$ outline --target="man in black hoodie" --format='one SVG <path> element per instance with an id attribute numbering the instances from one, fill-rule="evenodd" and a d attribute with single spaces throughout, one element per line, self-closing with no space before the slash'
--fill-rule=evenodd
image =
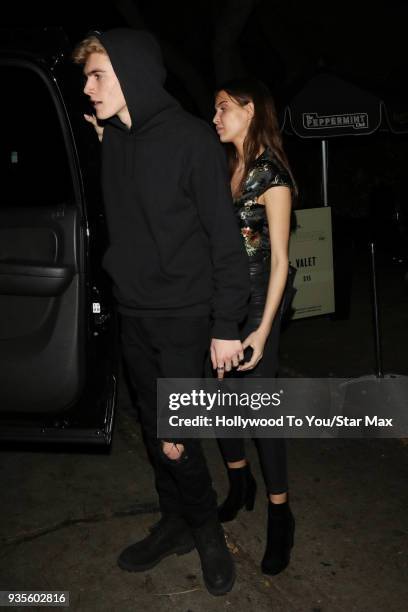
<path id="1" fill-rule="evenodd" d="M 132 382 L 137 391 L 145 440 L 154 469 L 162 519 L 153 527 L 149 536 L 124 550 L 118 559 L 119 567 L 131 571 L 143 571 L 154 566 L 163 558 L 173 553 L 182 554 L 196 547 L 200 556 L 205 584 L 213 595 L 228 593 L 234 583 L 235 571 L 217 516 L 216 498 L 199 440 L 158 440 L 156 433 L 156 378 L 195 378 L 202 377 L 211 337 L 211 361 L 220 378 L 244 358 L 237 327 L 245 316 L 249 289 L 247 263 L 233 210 L 224 154 L 212 129 L 205 123 L 185 112 L 163 87 L 165 72 L 158 44 L 148 32 L 121 28 L 95 34 L 81 43 L 74 52 L 74 61 L 84 65 L 86 80 L 84 91 L 94 105 L 97 120 L 106 120 L 102 141 L 102 183 L 110 243 L 102 264 L 113 279 L 114 291 L 122 321 L 122 346 Z"/>

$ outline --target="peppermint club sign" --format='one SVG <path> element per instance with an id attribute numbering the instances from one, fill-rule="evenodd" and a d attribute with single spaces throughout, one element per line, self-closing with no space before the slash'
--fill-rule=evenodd
<path id="1" fill-rule="evenodd" d="M 368 117 L 368 113 L 350 113 L 342 114 L 320 115 L 317 113 L 302 113 L 302 120 L 303 128 L 307 130 L 319 129 L 326 128 L 331 129 L 348 127 L 355 130 L 366 129 L 369 127 Z"/>

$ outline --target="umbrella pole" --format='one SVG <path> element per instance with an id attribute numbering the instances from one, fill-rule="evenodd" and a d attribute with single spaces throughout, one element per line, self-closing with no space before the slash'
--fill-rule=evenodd
<path id="1" fill-rule="evenodd" d="M 376 277 L 375 254 L 375 246 L 372 241 L 370 244 L 371 255 L 372 273 L 373 308 L 374 320 L 375 340 L 376 360 L 377 370 L 376 374 L 377 378 L 383 378 L 384 376 L 382 366 L 381 346 L 380 333 L 379 322 L 378 303 L 378 299 Z"/>
<path id="2" fill-rule="evenodd" d="M 321 145 L 322 143 L 322 174 L 323 196 L 323 205 L 328 207 L 328 144 L 327 140 L 323 139 Z"/>

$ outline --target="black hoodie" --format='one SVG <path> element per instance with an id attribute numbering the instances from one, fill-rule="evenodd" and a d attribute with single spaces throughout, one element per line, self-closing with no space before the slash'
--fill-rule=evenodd
<path id="1" fill-rule="evenodd" d="M 120 28 L 97 34 L 107 52 L 125 97 L 132 124 L 130 131 L 116 116 L 109 120 L 105 128 L 102 146 L 102 182 L 110 242 L 103 264 L 114 281 L 114 293 L 122 314 L 138 316 L 197 316 L 213 314 L 213 338 L 238 339 L 237 324 L 245 317 L 249 290 L 248 263 L 233 210 L 224 151 L 210 126 L 184 111 L 179 104 L 163 87 L 166 75 L 159 46 L 151 34 L 145 31 Z"/>

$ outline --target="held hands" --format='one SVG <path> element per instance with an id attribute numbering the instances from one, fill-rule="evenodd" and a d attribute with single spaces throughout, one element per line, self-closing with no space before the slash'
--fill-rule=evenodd
<path id="1" fill-rule="evenodd" d="M 237 367 L 240 361 L 244 360 L 243 347 L 240 340 L 225 340 L 213 338 L 211 342 L 210 351 L 213 368 L 217 370 L 217 378 L 221 381 L 224 377 L 224 372 L 227 371 L 227 372 L 231 371 L 232 367 Z"/>
<path id="2" fill-rule="evenodd" d="M 94 114 L 90 115 L 88 114 L 84 114 L 84 117 L 86 121 L 92 124 L 97 134 L 99 141 L 101 142 L 103 137 L 104 127 L 99 125 L 96 117 Z"/>
<path id="3" fill-rule="evenodd" d="M 269 335 L 259 328 L 253 332 L 249 334 L 242 344 L 244 350 L 248 347 L 252 347 L 253 352 L 250 360 L 241 365 L 237 369 L 237 371 L 242 371 L 242 372 L 254 369 L 263 356 L 264 347 L 268 336 Z"/>

